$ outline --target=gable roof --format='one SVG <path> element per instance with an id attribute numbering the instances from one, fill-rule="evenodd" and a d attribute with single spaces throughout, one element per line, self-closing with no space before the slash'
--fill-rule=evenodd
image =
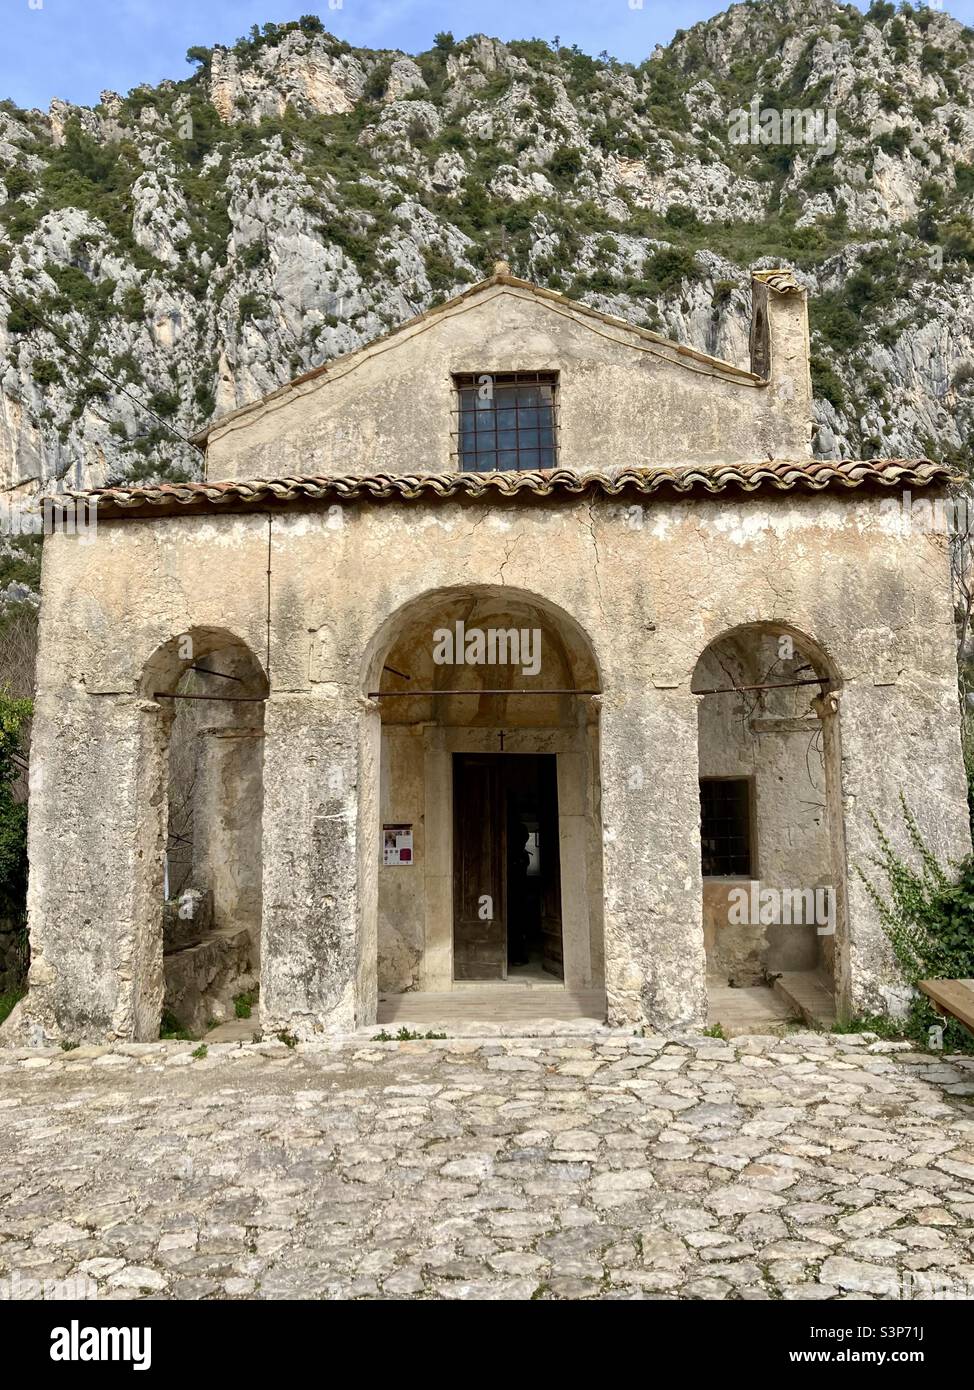
<path id="1" fill-rule="evenodd" d="M 394 347 L 434 321 L 468 310 L 500 293 L 508 293 L 533 300 L 557 313 L 568 314 L 597 331 L 605 325 L 638 341 L 653 344 L 662 349 L 661 356 L 693 370 L 704 370 L 725 379 L 752 386 L 767 386 L 767 380 L 759 375 L 633 324 L 620 317 L 606 313 L 560 293 L 514 276 L 506 262 L 496 262 L 491 276 L 471 286 L 462 293 L 407 320 L 390 331 L 345 354 L 330 360 L 263 396 L 215 419 L 204 429 L 191 437 L 194 443 L 204 448 L 210 435 L 262 408 L 270 402 L 281 402 L 290 395 L 304 394 L 303 389 L 325 377 L 342 375 L 363 360 Z M 755 272 L 752 278 L 761 280 L 779 294 L 805 293 L 787 270 Z"/>
<path id="2" fill-rule="evenodd" d="M 547 497 L 597 492 L 613 497 L 627 492 L 646 495 L 753 493 L 764 490 L 790 492 L 942 486 L 956 480 L 948 466 L 926 460 L 840 460 L 810 459 L 708 467 L 659 465 L 629 468 L 616 473 L 580 472 L 566 468 L 531 471 L 400 474 L 384 472 L 364 475 L 300 476 L 234 481 L 109 487 L 82 492 L 63 492 L 52 496 L 51 502 L 82 500 L 97 505 L 98 516 L 143 516 L 268 510 L 283 506 L 376 499 L 402 501 L 467 497 L 490 503 L 523 496 Z"/>

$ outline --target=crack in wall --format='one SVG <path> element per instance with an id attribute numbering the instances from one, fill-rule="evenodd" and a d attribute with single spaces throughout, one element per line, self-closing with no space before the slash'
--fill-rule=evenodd
<path id="1" fill-rule="evenodd" d="M 596 586 L 600 616 L 605 620 L 605 607 L 599 568 L 601 560 L 595 526 L 594 509 L 596 499 L 593 494 L 588 501 L 588 518 L 587 527 L 592 539 L 592 544 L 595 554 L 595 565 L 593 570 Z"/>

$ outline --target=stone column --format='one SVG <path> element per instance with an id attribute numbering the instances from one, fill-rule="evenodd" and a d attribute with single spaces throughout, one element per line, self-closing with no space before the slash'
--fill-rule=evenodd
<path id="1" fill-rule="evenodd" d="M 701 1026 L 706 1020 L 707 1003 L 702 915 L 696 701 L 686 684 L 671 688 L 641 688 L 632 683 L 618 683 L 603 697 L 601 718 L 602 815 L 604 847 L 605 963 L 609 1022 L 620 1025 L 643 1025 L 660 1029 Z"/>
<path id="2" fill-rule="evenodd" d="M 360 789 L 363 783 L 363 759 L 375 740 L 363 734 L 361 701 L 346 686 L 318 685 L 313 694 L 272 694 L 265 707 L 263 847 L 261 1026 L 266 1035 L 285 1031 L 305 1040 L 326 1033 L 350 1031 L 356 1026 L 360 992 L 374 993 L 376 960 L 372 949 L 371 992 L 368 983 L 368 943 L 359 939 L 366 914 L 360 896 L 360 874 L 366 867 L 365 847 L 360 843 Z M 372 783 L 378 782 L 377 748 L 367 770 Z M 374 1012 L 374 998 L 366 997 L 363 1012 Z M 379 716 L 372 714 L 367 725 L 367 735 Z M 371 794 L 377 809 L 377 786 Z M 377 853 L 378 833 L 371 848 Z"/>
<path id="3" fill-rule="evenodd" d="M 424 731 L 425 837 L 424 887 L 425 893 L 425 937 L 420 986 L 424 991 L 443 992 L 453 989 L 453 839 L 452 754 L 446 747 L 443 727 L 429 724 Z"/>
<path id="4" fill-rule="evenodd" d="M 382 850 L 380 787 L 380 771 L 382 732 L 380 703 L 359 695 L 355 702 L 358 715 L 357 741 L 358 753 L 357 815 L 356 823 L 357 849 L 356 940 L 356 973 L 357 989 L 355 1022 L 359 1026 L 376 1023 L 378 1000 L 378 927 L 379 867 Z"/>
<path id="5" fill-rule="evenodd" d="M 826 827 L 829 839 L 830 879 L 834 895 L 835 931 L 831 946 L 831 964 L 837 1015 L 841 1020 L 853 1013 L 850 966 L 849 887 L 844 804 L 842 786 L 842 752 L 840 692 L 828 691 L 812 700 L 812 706 L 821 724 L 822 734 L 822 754 L 825 782 L 826 812 Z M 822 943 L 826 970 L 829 959 L 827 943 Z"/>
<path id="6" fill-rule="evenodd" d="M 171 714 L 155 703 L 133 695 L 93 695 L 63 690 L 37 698 L 33 731 L 29 820 L 30 875 L 28 909 L 32 956 L 28 995 L 13 1013 L 3 1031 L 4 1041 L 15 1045 L 126 1040 L 149 1041 L 158 1037 L 163 994 L 162 947 L 162 859 L 166 836 L 165 809 L 166 743 Z"/>
<path id="7" fill-rule="evenodd" d="M 865 677 L 847 683 L 840 694 L 842 795 L 847 859 L 848 941 L 842 1004 L 853 1013 L 873 1014 L 904 1009 L 908 997 L 878 912 L 858 872 L 862 871 L 884 897 L 888 898 L 888 880 L 871 861 L 879 846 L 873 815 L 898 854 L 916 869 L 920 864 L 906 829 L 900 799 L 902 792 L 918 824 L 925 843 L 946 869 L 969 853 L 971 847 L 956 690 L 949 670 L 939 682 L 929 677 L 908 682 L 900 675 L 890 675 L 883 684 Z"/>
<path id="8" fill-rule="evenodd" d="M 588 762 L 587 751 L 559 753 L 557 759 L 558 818 L 563 956 L 565 985 L 568 990 L 590 989 L 592 985 L 591 912 L 586 845 L 589 823 L 587 780 Z"/>

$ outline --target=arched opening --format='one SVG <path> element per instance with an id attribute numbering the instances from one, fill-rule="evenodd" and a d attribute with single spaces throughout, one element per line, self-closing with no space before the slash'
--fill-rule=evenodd
<path id="1" fill-rule="evenodd" d="M 597 663 L 586 635 L 569 616 L 535 595 L 495 586 L 438 590 L 408 605 L 385 624 L 370 648 L 365 685 L 380 720 L 378 874 L 374 944 L 377 960 L 380 1021 L 423 1020 L 421 995 L 455 994 L 453 1013 L 483 1008 L 487 1017 L 503 1019 L 510 991 L 521 990 L 521 1006 L 542 1018 L 604 1015 Z"/>
<path id="2" fill-rule="evenodd" d="M 844 830 L 840 787 L 839 678 L 834 666 L 810 638 L 786 625 L 767 623 L 738 627 L 712 642 L 697 662 L 691 687 L 698 696 L 698 755 L 700 780 L 704 934 L 712 1022 L 746 1030 L 792 1018 L 826 1026 L 844 1009 L 846 959 Z"/>
<path id="3" fill-rule="evenodd" d="M 153 891 L 161 922 L 163 993 L 161 1013 L 163 1031 L 178 1030 L 196 1038 L 239 1017 L 239 1030 L 249 1038 L 256 1028 L 260 967 L 262 784 L 264 713 L 268 682 L 258 660 L 242 641 L 220 629 L 195 629 L 171 640 L 148 661 L 141 686 L 155 725 L 152 740 L 162 845 Z"/>

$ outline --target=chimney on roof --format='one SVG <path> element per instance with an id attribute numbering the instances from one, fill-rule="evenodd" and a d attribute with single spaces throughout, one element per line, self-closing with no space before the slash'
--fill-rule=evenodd
<path id="1" fill-rule="evenodd" d="M 790 416 L 807 440 L 807 452 L 811 454 L 812 398 L 807 293 L 788 268 L 752 272 L 752 313 L 750 335 L 751 371 L 769 383 L 770 400 L 775 410 Z"/>

